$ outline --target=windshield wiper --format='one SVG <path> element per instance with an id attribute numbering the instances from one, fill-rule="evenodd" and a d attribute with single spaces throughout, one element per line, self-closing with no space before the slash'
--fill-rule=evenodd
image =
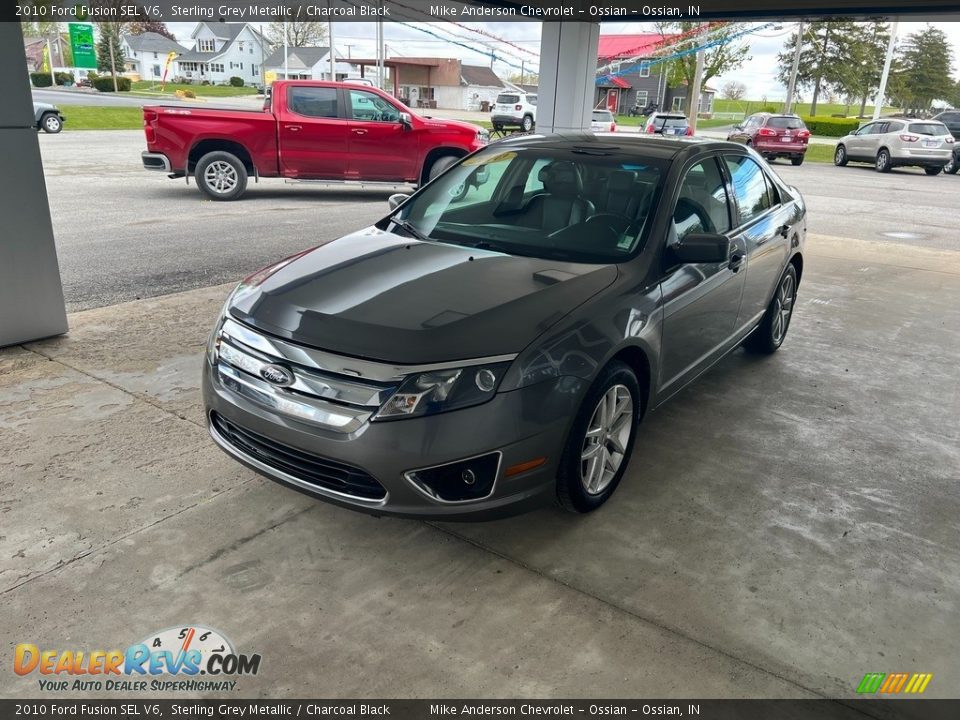
<path id="1" fill-rule="evenodd" d="M 424 241 L 430 240 L 428 236 L 411 223 L 405 220 L 391 216 L 390 220 L 394 225 L 398 226 L 417 239 Z"/>

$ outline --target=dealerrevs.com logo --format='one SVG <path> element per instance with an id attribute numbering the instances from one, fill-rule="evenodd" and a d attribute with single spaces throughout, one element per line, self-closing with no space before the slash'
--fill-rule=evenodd
<path id="1" fill-rule="evenodd" d="M 14 650 L 14 672 L 21 676 L 37 675 L 40 691 L 132 692 L 145 691 L 227 691 L 236 689 L 237 682 L 233 677 L 258 674 L 261 658 L 259 654 L 240 654 L 222 633 L 204 626 L 193 625 L 170 628 L 153 634 L 123 650 L 73 650 L 43 649 L 32 643 L 19 643 Z"/>

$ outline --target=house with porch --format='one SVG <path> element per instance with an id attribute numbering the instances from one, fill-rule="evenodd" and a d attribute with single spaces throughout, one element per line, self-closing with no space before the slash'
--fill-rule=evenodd
<path id="1" fill-rule="evenodd" d="M 263 63 L 265 71 L 273 74 L 278 79 L 321 80 L 330 80 L 330 47 L 286 47 L 286 64 L 284 56 L 284 48 L 280 47 L 267 57 Z M 355 68 L 342 60 L 342 54 L 335 51 L 334 70 L 336 81 L 342 81 L 356 74 Z"/>
<path id="2" fill-rule="evenodd" d="M 272 50 L 271 43 L 250 23 L 202 22 L 197 24 L 190 38 L 190 48 L 183 51 L 176 62 L 177 80 L 200 84 L 205 81 L 211 84 L 228 83 L 231 77 L 240 77 L 248 85 L 261 84 L 263 60 Z"/>
<path id="3" fill-rule="evenodd" d="M 146 32 L 136 35 L 125 34 L 121 36 L 121 47 L 123 51 L 125 62 L 125 74 L 135 80 L 153 80 L 160 81 L 163 77 L 168 57 L 171 52 L 176 53 L 176 57 L 171 61 L 170 66 L 167 70 L 167 78 L 171 80 L 177 73 L 177 58 L 187 50 L 184 46 L 162 35 L 152 32 Z"/>
<path id="4" fill-rule="evenodd" d="M 687 93 L 686 85 L 670 88 L 666 76 L 664 64 L 655 61 L 659 53 L 677 37 L 672 35 L 663 36 L 657 33 L 639 33 L 641 34 L 600 35 L 598 49 L 596 86 L 594 107 L 609 109 L 618 114 L 628 114 L 633 107 L 643 108 L 655 103 L 660 109 L 682 111 Z M 715 90 L 705 87 L 702 91 L 699 106 L 700 115 L 712 113 Z"/>

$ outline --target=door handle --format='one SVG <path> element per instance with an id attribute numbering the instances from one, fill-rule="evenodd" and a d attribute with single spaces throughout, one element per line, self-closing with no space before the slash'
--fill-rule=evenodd
<path id="1" fill-rule="evenodd" d="M 790 225 L 784 224 L 778 230 L 778 234 L 784 238 L 788 237 L 790 229 Z"/>
<path id="2" fill-rule="evenodd" d="M 302 130 L 301 126 L 297 125 L 286 125 L 285 128 L 286 129 L 290 131 L 295 132 Z"/>
<path id="3" fill-rule="evenodd" d="M 352 129 L 353 134 L 363 135 L 367 133 L 367 129 L 361 129 L 356 128 Z"/>
<path id="4" fill-rule="evenodd" d="M 733 272 L 737 272 L 742 265 L 745 258 L 746 257 L 738 252 L 735 252 L 730 258 L 728 266 Z"/>

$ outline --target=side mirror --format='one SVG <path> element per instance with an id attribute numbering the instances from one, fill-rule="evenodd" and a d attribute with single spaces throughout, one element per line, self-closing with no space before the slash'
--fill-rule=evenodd
<path id="1" fill-rule="evenodd" d="M 391 212 L 396 209 L 396 208 L 408 199 L 411 195 L 400 193 L 396 193 L 389 196 L 388 201 L 388 206 Z"/>
<path id="2" fill-rule="evenodd" d="M 405 112 L 401 112 L 399 115 L 400 122 L 408 128 L 412 127 L 412 114 Z"/>
<path id="3" fill-rule="evenodd" d="M 722 262 L 729 259 L 730 251 L 730 241 L 726 236 L 712 233 L 691 233 L 676 245 L 672 246 L 672 252 L 680 263 L 707 263 Z"/>

